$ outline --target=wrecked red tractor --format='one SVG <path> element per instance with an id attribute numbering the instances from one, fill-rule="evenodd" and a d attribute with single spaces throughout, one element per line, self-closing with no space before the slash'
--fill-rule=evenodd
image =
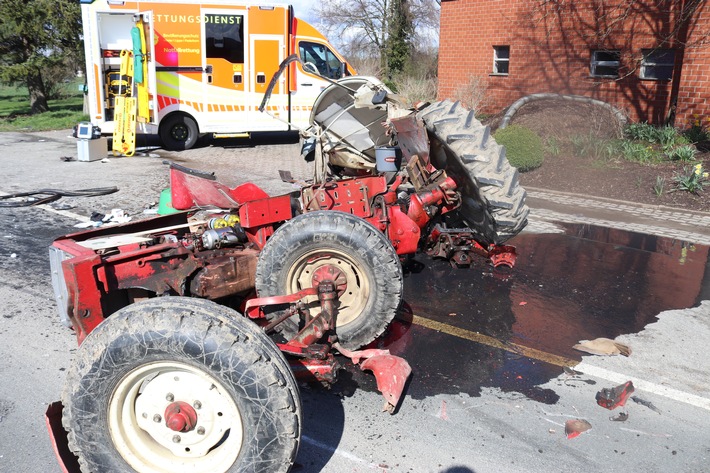
<path id="1" fill-rule="evenodd" d="M 396 411 L 411 371 L 406 361 L 381 350 L 358 350 L 383 334 L 401 304 L 403 280 L 400 258 L 421 251 L 466 267 L 476 255 L 490 258 L 493 265 L 514 265 L 515 250 L 502 244 L 525 227 L 528 210 L 514 170 L 486 128 L 457 103 L 441 102 L 409 111 L 377 80 L 351 76 L 326 89 L 313 107 L 312 128 L 304 132 L 304 156 L 315 161 L 315 179 L 291 194 L 272 197 L 252 183 L 231 188 L 220 183 L 211 174 L 170 165 L 172 205 L 181 212 L 117 226 L 100 228 L 59 238 L 50 249 L 53 282 L 62 321 L 75 332 L 80 345 L 59 404 L 51 405 L 47 420 L 65 469 L 205 472 L 238 471 L 258 465 L 257 471 L 288 471 L 295 458 L 301 435 L 301 404 L 296 379 L 332 384 L 337 379 L 338 353 L 375 375 L 388 412 Z"/>

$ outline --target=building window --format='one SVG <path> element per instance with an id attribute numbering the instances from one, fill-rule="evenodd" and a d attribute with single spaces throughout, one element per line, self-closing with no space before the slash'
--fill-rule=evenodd
<path id="1" fill-rule="evenodd" d="M 493 74 L 507 75 L 509 71 L 510 46 L 494 46 L 494 53 Z"/>
<path id="2" fill-rule="evenodd" d="M 591 54 L 590 73 L 592 77 L 611 77 L 615 78 L 619 76 L 620 61 L 621 53 L 617 50 L 593 50 Z"/>
<path id="3" fill-rule="evenodd" d="M 673 76 L 675 57 L 675 51 L 671 49 L 642 49 L 643 58 L 641 65 L 641 71 L 640 76 L 642 79 L 663 80 L 671 80 Z"/>

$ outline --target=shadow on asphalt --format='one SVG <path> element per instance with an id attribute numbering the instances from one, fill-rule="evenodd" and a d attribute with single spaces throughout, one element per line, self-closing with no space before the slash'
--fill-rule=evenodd
<path id="1" fill-rule="evenodd" d="M 249 137 L 241 138 L 213 138 L 211 134 L 207 134 L 200 137 L 193 149 L 207 148 L 211 146 L 227 148 L 246 148 L 264 145 L 287 144 L 293 144 L 299 142 L 299 134 L 295 131 L 282 131 L 280 132 L 267 132 L 251 133 Z M 142 151 L 156 149 L 163 149 L 160 138 L 156 135 L 141 135 L 136 136 L 136 144 L 137 150 Z"/>

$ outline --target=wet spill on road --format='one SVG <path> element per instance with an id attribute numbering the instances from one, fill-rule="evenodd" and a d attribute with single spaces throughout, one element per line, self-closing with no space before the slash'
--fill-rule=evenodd
<path id="1" fill-rule="evenodd" d="M 562 373 L 562 360 L 581 361 L 581 353 L 571 349 L 577 341 L 639 332 L 662 311 L 691 307 L 707 296 L 710 288 L 710 266 L 708 262 L 708 247 L 666 238 L 588 225 L 565 225 L 566 234 L 522 234 L 510 242 L 518 249 L 518 262 L 512 271 L 493 270 L 485 260 L 476 261 L 470 269 L 454 269 L 445 261 L 435 261 L 421 256 L 405 270 L 405 306 L 400 318 L 376 344 L 408 360 L 415 374 L 407 394 L 417 399 L 441 393 L 478 395 L 483 387 L 496 387 L 506 392 L 517 392 L 544 403 L 556 403 L 556 393 L 536 387 Z M 374 379 L 368 374 L 353 372 L 353 379 L 361 389 L 375 389 Z M 422 326 L 419 317 L 447 326 L 446 333 Z M 519 346 L 540 350 L 527 357 L 520 353 Z M 546 360 L 545 353 L 555 356 Z"/>

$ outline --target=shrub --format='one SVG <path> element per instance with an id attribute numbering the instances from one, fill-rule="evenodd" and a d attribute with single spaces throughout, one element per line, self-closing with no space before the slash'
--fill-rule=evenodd
<path id="1" fill-rule="evenodd" d="M 437 80 L 434 78 L 420 77 L 408 75 L 399 75 L 393 79 L 398 95 L 403 96 L 408 103 L 413 104 L 417 102 L 432 102 L 436 100 L 437 90 Z"/>
<path id="2" fill-rule="evenodd" d="M 647 123 L 631 123 L 624 128 L 624 137 L 631 140 L 644 141 L 651 143 L 657 143 L 657 128 Z"/>
<path id="3" fill-rule="evenodd" d="M 601 159 L 607 159 L 611 157 L 615 154 L 615 149 L 613 141 L 600 138 L 593 133 L 590 133 L 586 135 L 574 135 L 570 138 L 570 142 L 574 155 L 580 157 L 591 157 L 598 160 Z"/>
<path id="4" fill-rule="evenodd" d="M 686 145 L 675 148 L 668 152 L 668 158 L 673 161 L 695 161 L 696 150 L 694 146 L 690 145 Z"/>
<path id="5" fill-rule="evenodd" d="M 643 163 L 648 163 L 660 161 L 658 153 L 650 146 L 636 142 L 623 140 L 620 144 L 620 150 L 624 158 L 629 161 Z"/>
<path id="6" fill-rule="evenodd" d="M 500 130 L 495 133 L 495 138 L 498 143 L 506 147 L 506 155 L 510 163 L 517 168 L 521 172 L 529 171 L 537 168 L 542 164 L 544 157 L 544 146 L 540 137 L 533 131 L 527 128 L 516 125 L 512 125 Z"/>
<path id="7" fill-rule="evenodd" d="M 697 143 L 705 141 L 710 140 L 710 134 L 704 127 L 699 124 L 695 124 L 683 132 L 683 136 L 691 143 Z"/>
<path id="8" fill-rule="evenodd" d="M 697 195 L 703 188 L 710 176 L 708 172 L 705 171 L 701 163 L 699 163 L 691 167 L 685 167 L 681 173 L 675 173 L 673 179 L 676 185 L 670 192 L 679 191 L 686 191 Z"/>
<path id="9" fill-rule="evenodd" d="M 486 78 L 474 74 L 470 74 L 465 82 L 457 87 L 453 94 L 454 99 L 462 102 L 469 109 L 477 113 L 486 106 L 489 98 L 488 93 L 488 86 Z"/>
<path id="10" fill-rule="evenodd" d="M 673 126 L 667 125 L 662 127 L 658 127 L 645 123 L 635 123 L 627 126 L 624 131 L 624 135 L 627 139 L 645 142 L 652 144 L 657 144 L 661 146 L 663 150 L 667 151 L 675 147 L 688 144 L 687 138 L 678 132 Z"/>

